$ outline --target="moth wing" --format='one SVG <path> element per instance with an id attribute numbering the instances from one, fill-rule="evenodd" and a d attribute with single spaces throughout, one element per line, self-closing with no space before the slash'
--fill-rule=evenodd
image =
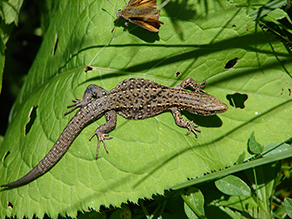
<path id="1" fill-rule="evenodd" d="M 157 9 L 156 0 L 130 0 L 128 4 L 123 10 L 119 11 L 116 13 L 117 17 L 122 17 L 131 22 L 149 31 L 154 32 L 158 32 L 160 25 L 164 23 L 159 21 L 159 15 L 160 11 L 161 10 Z"/>
<path id="2" fill-rule="evenodd" d="M 127 7 L 132 6 L 136 6 L 140 4 L 140 2 L 144 1 L 142 0 L 130 0 L 127 5 Z"/>
<path id="3" fill-rule="evenodd" d="M 159 16 L 157 15 L 157 18 L 153 19 L 152 18 L 151 16 L 148 20 L 147 18 L 147 23 L 149 23 L 153 26 L 158 28 L 158 30 L 162 23 L 163 25 L 164 23 L 158 20 Z M 155 16 L 156 18 L 156 15 Z"/>
<path id="4" fill-rule="evenodd" d="M 142 5 L 143 4 L 147 4 L 147 6 L 152 6 L 150 7 L 155 6 L 155 9 L 157 7 L 156 0 L 143 0 L 138 4 Z"/>
<path id="5" fill-rule="evenodd" d="M 164 23 L 157 20 L 157 19 L 155 20 L 151 19 L 147 19 L 147 22 L 144 21 L 139 19 L 135 19 L 131 18 L 130 20 L 129 18 L 129 21 L 147 30 L 151 32 L 157 32 L 159 31 L 159 27 Z"/>
<path id="6" fill-rule="evenodd" d="M 159 21 L 159 18 L 160 10 L 159 10 L 157 11 L 153 14 L 151 15 L 151 13 L 147 15 L 145 15 L 144 20 L 145 21 L 146 19 L 148 23 L 148 20 L 156 20 L 163 24 L 163 22 Z M 150 14 L 151 16 L 149 16 Z"/>
<path id="7" fill-rule="evenodd" d="M 153 6 L 157 7 L 156 2 L 156 0 L 130 0 L 127 6 L 127 7 L 132 6 L 137 6 L 141 5 L 146 4 L 149 6 Z"/>

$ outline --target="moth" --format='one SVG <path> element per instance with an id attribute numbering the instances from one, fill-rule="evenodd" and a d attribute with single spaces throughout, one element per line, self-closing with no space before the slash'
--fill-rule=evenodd
<path id="1" fill-rule="evenodd" d="M 158 32 L 160 27 L 163 22 L 159 21 L 159 17 L 160 11 L 157 7 L 156 0 L 130 0 L 128 4 L 123 9 L 119 10 L 116 14 L 117 18 L 121 17 L 132 23 L 137 25 L 151 32 Z M 127 25 L 127 23 L 124 24 Z"/>

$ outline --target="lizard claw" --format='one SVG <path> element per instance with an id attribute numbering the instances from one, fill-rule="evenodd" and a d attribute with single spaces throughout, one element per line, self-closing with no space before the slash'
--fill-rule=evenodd
<path id="1" fill-rule="evenodd" d="M 98 157 L 98 155 L 100 146 L 100 142 L 102 141 L 105 149 L 107 153 L 109 153 L 107 148 L 106 145 L 105 140 L 109 140 L 113 138 L 112 137 L 108 137 L 109 135 L 105 133 L 97 132 L 97 131 L 88 139 L 90 140 L 96 135 L 98 138 L 98 142 L 96 156 L 96 160 Z"/>
<path id="2" fill-rule="evenodd" d="M 197 139 L 198 137 L 198 136 L 197 132 L 201 132 L 202 131 L 196 128 L 197 126 L 198 128 L 198 125 L 194 125 L 192 120 L 190 123 L 189 120 L 186 126 L 188 129 L 189 130 L 186 135 L 189 135 L 192 131 L 195 135 Z"/>
<path id="3" fill-rule="evenodd" d="M 84 103 L 83 99 L 79 98 L 75 99 L 77 100 L 71 100 L 75 103 L 66 107 L 69 108 L 73 107 L 73 108 L 66 112 L 65 115 L 69 114 L 70 113 L 76 109 L 76 108 L 81 107 L 85 104 Z"/>

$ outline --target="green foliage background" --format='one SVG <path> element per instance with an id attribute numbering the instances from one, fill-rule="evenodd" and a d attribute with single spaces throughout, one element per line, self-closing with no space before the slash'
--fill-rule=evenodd
<path id="1" fill-rule="evenodd" d="M 206 91 L 229 105 L 229 109 L 226 113 L 210 117 L 195 116 L 185 113 L 184 117 L 197 123 L 202 131 L 197 140 L 193 135 L 185 136 L 187 130 L 176 126 L 173 118 L 169 112 L 141 121 L 129 121 L 119 116 L 117 127 L 110 134 L 114 138 L 107 143 L 110 153 L 106 154 L 104 150 L 100 151 L 99 159 L 95 159 L 97 140 L 87 141 L 97 127 L 105 122 L 103 118 L 86 127 L 76 139 L 66 154 L 54 168 L 38 179 L 22 187 L 0 191 L 0 217 L 17 215 L 20 219 L 24 215 L 42 217 L 44 213 L 55 218 L 58 214 L 72 216 L 76 215 L 77 210 L 99 209 L 100 205 L 120 206 L 122 202 L 130 201 L 137 202 L 138 198 L 150 197 L 154 194 L 162 194 L 165 190 L 211 171 L 223 169 L 234 164 L 245 150 L 247 158 L 246 143 L 253 130 L 261 143 L 280 142 L 290 137 L 291 111 L 292 105 L 288 90 L 291 86 L 292 59 L 283 44 L 259 28 L 243 9 L 226 1 L 172 1 L 162 9 L 160 20 L 164 22 L 158 34 L 149 32 L 131 24 L 126 29 L 121 20 L 112 34 L 111 30 L 115 23 L 115 12 L 124 6 L 123 1 L 114 1 L 115 7 L 105 0 L 96 1 L 90 0 L 81 2 L 73 1 L 52 2 L 49 19 L 44 17 L 43 27 L 47 27 L 41 47 L 15 103 L 10 115 L 10 124 L 0 149 L 1 164 L 0 169 L 0 183 L 4 184 L 22 177 L 42 159 L 52 146 L 74 113 L 65 116 L 66 106 L 72 104 L 71 100 L 82 96 L 86 86 L 93 83 L 110 90 L 123 80 L 132 77 L 141 77 L 155 81 L 167 86 L 175 86 L 189 76 L 199 82 L 206 78 L 207 84 Z M 225 96 L 239 93 L 249 95 L 244 109 L 232 107 Z M 229 70 L 224 69 L 226 63 L 233 58 L 238 58 L 237 66 Z M 91 65 L 94 70 L 85 73 L 84 69 Z M 175 75 L 177 71 L 183 72 L 177 79 Z M 31 118 L 31 111 L 35 111 L 35 118 Z M 8 201 L 13 204 L 13 209 L 7 205 Z"/>

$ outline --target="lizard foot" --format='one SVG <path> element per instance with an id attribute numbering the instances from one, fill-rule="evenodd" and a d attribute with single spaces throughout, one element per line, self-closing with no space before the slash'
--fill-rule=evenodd
<path id="1" fill-rule="evenodd" d="M 76 108 L 84 106 L 86 104 L 83 99 L 79 98 L 75 99 L 77 100 L 71 100 L 75 103 L 66 107 L 69 108 L 73 107 L 73 108 L 66 112 L 64 115 L 66 115 L 70 113 L 76 109 Z"/>
<path id="2" fill-rule="evenodd" d="M 198 86 L 196 91 L 199 92 L 200 91 L 204 93 L 208 93 L 204 90 L 202 89 L 206 87 L 206 81 L 204 78 L 204 81 L 200 83 L 197 84 L 197 86 Z"/>
<path id="3" fill-rule="evenodd" d="M 109 153 L 107 148 L 106 145 L 105 140 L 109 140 L 113 138 L 112 137 L 108 137 L 109 135 L 105 133 L 102 133 L 97 131 L 88 139 L 90 140 L 96 135 L 98 138 L 98 142 L 96 156 L 96 160 L 98 157 L 98 155 L 100 146 L 100 142 L 102 141 L 105 149 L 107 153 Z"/>
<path id="4" fill-rule="evenodd" d="M 188 131 L 186 135 L 189 135 L 192 131 L 195 135 L 197 139 L 198 137 L 198 136 L 197 132 L 201 132 L 202 131 L 196 128 L 197 126 L 198 128 L 198 125 L 194 125 L 192 120 L 191 122 L 188 121 L 186 125 L 186 129 L 187 127 L 189 131 Z"/>
<path id="5" fill-rule="evenodd" d="M 194 92 L 198 92 L 207 93 L 203 88 L 207 87 L 206 86 L 206 81 L 204 78 L 204 81 L 200 83 L 197 83 L 195 82 L 189 85 L 190 86 L 194 89 Z"/>
<path id="6" fill-rule="evenodd" d="M 197 92 L 208 93 L 202 89 L 206 87 L 206 80 L 202 81 L 204 82 L 198 83 L 191 78 L 187 78 L 187 79 L 182 82 L 182 83 L 175 87 L 180 88 L 192 87 L 194 90 L 194 92 Z"/>

